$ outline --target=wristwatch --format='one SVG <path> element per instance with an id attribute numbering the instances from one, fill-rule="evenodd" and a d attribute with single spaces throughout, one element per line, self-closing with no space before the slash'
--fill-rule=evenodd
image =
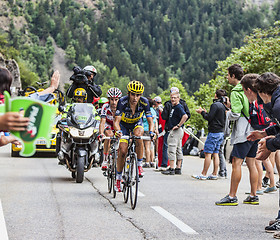
<path id="1" fill-rule="evenodd" d="M 178 123 L 177 126 L 178 127 L 180 128 L 181 127 Z"/>

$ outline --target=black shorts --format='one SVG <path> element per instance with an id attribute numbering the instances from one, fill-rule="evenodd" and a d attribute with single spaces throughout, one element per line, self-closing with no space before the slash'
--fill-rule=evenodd
<path id="1" fill-rule="evenodd" d="M 233 149 L 231 155 L 238 158 L 243 159 L 246 157 L 254 158 L 256 157 L 256 153 L 258 148 L 258 141 L 246 141 L 246 142 L 234 144 Z"/>

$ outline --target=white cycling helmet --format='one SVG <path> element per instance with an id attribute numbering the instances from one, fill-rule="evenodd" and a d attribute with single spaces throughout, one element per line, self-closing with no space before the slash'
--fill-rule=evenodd
<path id="1" fill-rule="evenodd" d="M 122 93 L 120 89 L 116 88 L 110 88 L 107 92 L 107 96 L 108 98 L 113 97 L 120 98 L 122 95 Z"/>
<path id="2" fill-rule="evenodd" d="M 92 73 L 96 75 L 97 73 L 97 71 L 95 67 L 91 65 L 89 65 L 85 67 L 84 66 L 83 70 L 92 72 Z"/>

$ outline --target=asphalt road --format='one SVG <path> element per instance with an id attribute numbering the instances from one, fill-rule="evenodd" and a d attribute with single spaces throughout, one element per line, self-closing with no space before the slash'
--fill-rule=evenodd
<path id="1" fill-rule="evenodd" d="M 74 182 L 66 168 L 57 164 L 57 158 L 10 158 L 10 146 L 0 148 L 0 198 L 3 211 L 0 206 L 0 240 L 5 235 L 3 229 L 6 229 L 9 239 L 29 240 L 34 239 L 67 239 L 71 240 L 120 239 L 124 240 L 153 239 L 273 239 L 272 234 L 265 233 L 264 228 L 271 219 L 275 218 L 278 211 L 278 193 L 260 195 L 260 206 L 241 204 L 246 197 L 245 192 L 249 190 L 248 171 L 245 165 L 243 169 L 243 177 L 238 191 L 239 205 L 234 207 L 224 206 L 217 206 L 213 203 L 228 194 L 230 179 L 220 179 L 216 181 L 200 181 L 191 178 L 191 174 L 201 172 L 203 160 L 197 157 L 185 156 L 182 175 L 170 176 L 165 176 L 151 169 L 146 169 L 146 174 L 140 183 L 140 195 L 136 209 L 132 210 L 129 203 L 124 204 L 122 194 L 118 194 L 114 200 L 107 190 L 107 183 L 99 168 L 94 168 L 85 174 L 85 180 L 81 185 Z M 1 214 L 6 224 L 1 229 Z M 230 171 L 232 166 L 228 165 L 228 171 Z"/>

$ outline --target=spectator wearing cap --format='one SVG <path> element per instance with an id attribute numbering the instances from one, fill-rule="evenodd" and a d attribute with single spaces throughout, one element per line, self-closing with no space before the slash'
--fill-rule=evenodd
<path id="1" fill-rule="evenodd" d="M 168 101 L 164 103 L 164 108 L 161 116 L 163 120 L 166 120 L 165 127 L 164 141 L 163 148 L 163 157 L 161 166 L 160 170 L 164 170 L 163 171 L 167 170 L 168 156 L 167 149 L 168 151 L 168 146 L 167 141 L 170 129 L 169 126 L 169 120 L 172 109 L 172 105 L 171 100 Z M 187 116 L 187 121 L 191 116 L 190 112 L 186 103 L 183 99 L 180 98 L 179 89 L 176 87 L 172 87 L 170 90 L 170 97 L 171 95 L 171 94 L 175 93 L 179 94 L 179 102 L 182 106 Z M 181 170 L 182 169 L 175 171 L 177 174 L 180 174 Z"/>
<path id="2" fill-rule="evenodd" d="M 188 118 L 188 116 L 185 111 L 183 107 L 180 103 L 180 96 L 179 91 L 174 91 L 170 93 L 171 105 L 171 110 L 169 114 L 169 118 L 167 123 L 168 127 L 167 128 L 169 132 L 168 139 L 167 137 L 168 151 L 168 157 L 170 161 L 170 168 L 165 171 L 161 173 L 167 175 L 181 174 L 181 164 L 183 159 L 182 148 L 182 140 L 184 132 L 182 127 L 185 122 Z M 176 170 L 175 167 L 175 160 L 176 162 Z"/>

